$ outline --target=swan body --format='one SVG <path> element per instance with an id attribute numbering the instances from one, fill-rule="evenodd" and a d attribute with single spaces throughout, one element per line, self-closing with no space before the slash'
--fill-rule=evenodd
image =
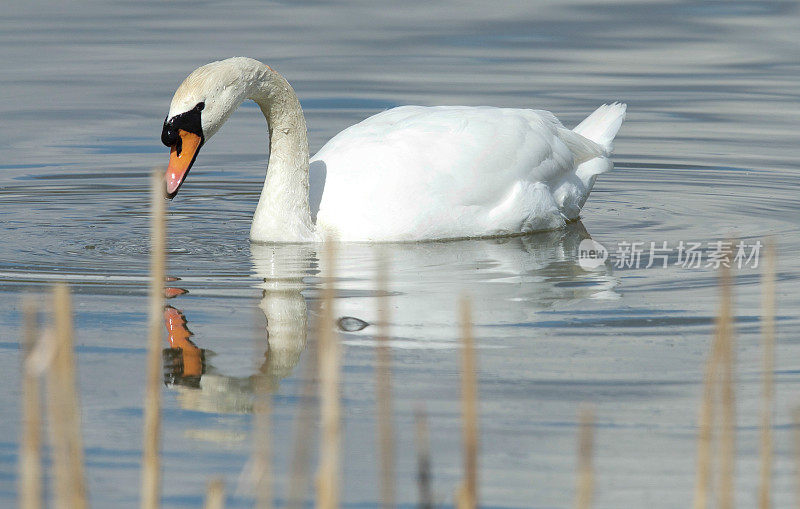
<path id="1" fill-rule="evenodd" d="M 252 241 L 307 242 L 327 238 L 350 241 L 416 241 L 505 235 L 560 228 L 568 221 L 577 219 L 598 175 L 613 168 L 610 158 L 613 140 L 625 116 L 625 104 L 603 105 L 573 130 L 565 128 L 552 113 L 540 110 L 455 106 L 428 107 L 404 106 L 384 111 L 338 133 L 309 160 L 305 122 L 300 105 L 290 85 L 277 72 L 255 60 L 237 57 L 206 65 L 193 72 L 177 90 L 165 123 L 161 141 L 173 148 L 166 178 L 167 194 L 174 197 L 202 145 L 246 98 L 257 101 L 268 122 L 270 135 L 270 156 L 265 183 L 251 226 Z M 313 173 L 320 189 L 309 187 L 309 170 Z"/>

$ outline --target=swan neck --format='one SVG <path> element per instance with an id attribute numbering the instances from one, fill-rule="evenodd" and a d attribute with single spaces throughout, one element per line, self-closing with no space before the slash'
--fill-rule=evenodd
<path id="1" fill-rule="evenodd" d="M 305 120 L 300 103 L 292 87 L 280 74 L 267 66 L 260 82 L 256 82 L 250 97 L 258 104 L 267 121 L 269 132 L 269 160 L 266 177 L 251 228 L 251 239 L 258 241 L 308 241 L 313 239 L 313 227 L 309 206 L 309 155 Z"/>

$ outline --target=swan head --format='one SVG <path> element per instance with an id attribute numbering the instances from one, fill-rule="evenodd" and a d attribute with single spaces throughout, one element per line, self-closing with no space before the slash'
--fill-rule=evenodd
<path id="1" fill-rule="evenodd" d="M 166 196 L 171 199 L 176 195 L 180 186 L 185 179 L 205 141 L 205 137 L 202 127 L 202 111 L 206 105 L 202 100 L 188 111 L 165 119 L 162 131 L 162 143 L 170 148 L 170 159 L 165 178 Z"/>
<path id="2" fill-rule="evenodd" d="M 165 177 L 166 195 L 170 199 L 174 197 L 188 174 L 202 145 L 215 134 L 233 112 L 247 97 L 253 84 L 260 76 L 266 66 L 253 59 L 241 57 L 235 57 L 202 66 L 195 70 L 183 81 L 174 94 L 168 114 L 164 121 L 161 138 L 163 144 L 170 148 L 170 158 Z"/>

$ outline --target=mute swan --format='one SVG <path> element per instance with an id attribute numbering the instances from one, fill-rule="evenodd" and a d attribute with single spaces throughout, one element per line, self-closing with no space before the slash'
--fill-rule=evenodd
<path id="1" fill-rule="evenodd" d="M 412 241 L 505 235 L 562 227 L 568 221 L 577 219 L 598 175 L 611 169 L 612 142 L 624 118 L 626 106 L 620 103 L 603 105 L 572 130 L 566 129 L 552 113 L 540 110 L 453 106 L 430 107 L 404 106 L 384 111 L 338 133 L 309 161 L 305 119 L 298 98 L 287 81 L 270 67 L 250 58 L 235 57 L 201 66 L 188 76 L 175 92 L 162 130 L 162 142 L 172 149 L 165 179 L 167 197 L 174 198 L 201 149 L 244 100 L 253 99 L 268 121 L 270 155 L 265 182 L 253 219 L 250 236 L 252 241 L 311 242 L 328 238 L 352 241 Z M 309 205 L 309 166 L 324 187 L 318 207 Z M 313 188 L 310 196 L 319 197 Z"/>

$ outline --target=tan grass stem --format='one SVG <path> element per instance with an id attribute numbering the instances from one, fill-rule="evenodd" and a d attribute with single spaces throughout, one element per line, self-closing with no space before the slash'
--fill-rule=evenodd
<path id="1" fill-rule="evenodd" d="M 160 474 L 161 395 L 162 361 L 162 352 L 161 348 L 163 336 L 162 323 L 164 300 L 164 288 L 166 257 L 166 220 L 162 173 L 155 169 L 151 178 L 150 209 L 151 221 L 150 291 L 149 298 L 147 360 L 143 428 L 143 447 L 141 485 L 141 509 L 154 509 L 159 507 L 161 487 Z"/>
<path id="2" fill-rule="evenodd" d="M 321 509 L 336 509 L 339 505 L 340 458 L 341 448 L 341 419 L 340 376 L 341 348 L 334 327 L 334 314 L 336 245 L 329 238 L 324 244 L 325 257 L 327 270 L 323 292 L 323 301 L 319 325 L 319 377 L 321 432 L 319 466 L 318 471 L 316 508 Z"/>
<path id="3" fill-rule="evenodd" d="M 206 498 L 204 506 L 204 509 L 223 509 L 225 504 L 225 485 L 223 479 L 219 478 L 216 478 L 209 481 L 207 485 Z"/>
<path id="4" fill-rule="evenodd" d="M 761 430 L 759 502 L 759 509 L 769 509 L 771 504 L 773 453 L 773 443 L 772 426 L 774 399 L 775 325 L 776 303 L 776 260 L 774 243 L 770 239 L 765 246 L 763 271 L 762 280 L 762 304 L 763 383 Z"/>
<path id="5" fill-rule="evenodd" d="M 719 489 L 717 495 L 719 509 L 733 509 L 734 505 L 736 421 L 735 402 L 735 375 L 734 371 L 735 361 L 732 300 L 732 282 L 730 269 L 722 265 L 720 275 L 720 289 L 721 297 L 719 313 L 717 324 L 717 333 L 719 340 L 720 409 L 721 424 L 720 429 L 719 461 L 720 471 Z"/>
<path id="6" fill-rule="evenodd" d="M 697 453 L 697 465 L 693 509 L 705 509 L 708 505 L 708 499 L 711 488 L 712 474 L 712 449 L 716 385 L 718 374 L 718 341 L 715 336 L 712 342 L 706 363 L 703 387 L 703 394 L 698 422 Z"/>
<path id="7" fill-rule="evenodd" d="M 47 401 L 49 426 L 53 448 L 53 466 L 55 482 L 54 502 L 57 507 L 73 509 L 84 509 L 87 505 L 87 496 L 84 472 L 84 457 L 81 430 L 80 406 L 77 388 L 71 298 L 66 284 L 59 284 L 54 287 L 53 297 L 54 311 L 53 316 L 55 351 L 50 368 L 47 371 Z"/>
<path id="8" fill-rule="evenodd" d="M 594 492 L 594 471 L 593 466 L 594 444 L 594 411 L 587 407 L 580 410 L 579 417 L 578 456 L 577 481 L 575 504 L 575 509 L 587 509 L 591 508 Z"/>
<path id="9" fill-rule="evenodd" d="M 462 414 L 462 430 L 464 479 L 459 497 L 459 507 L 469 509 L 477 508 L 478 498 L 477 475 L 478 469 L 478 440 L 479 435 L 477 406 L 478 402 L 477 381 L 477 370 L 472 321 L 471 303 L 467 297 L 462 297 L 460 304 L 460 314 L 462 349 L 461 384 Z"/>

